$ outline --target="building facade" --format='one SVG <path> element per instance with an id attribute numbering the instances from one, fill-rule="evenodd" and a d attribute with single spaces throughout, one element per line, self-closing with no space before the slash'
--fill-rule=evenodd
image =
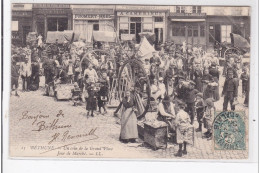
<path id="1" fill-rule="evenodd" d="M 163 43 L 166 41 L 173 41 L 177 44 L 181 44 L 185 41 L 187 45 L 201 47 L 204 49 L 213 48 L 216 44 L 225 42 L 229 44 L 231 42 L 230 33 L 238 34 L 250 41 L 250 7 L 219 7 L 197 6 L 155 6 L 133 5 L 79 5 L 57 4 L 12 4 L 12 41 L 16 43 L 25 44 L 27 32 L 35 32 L 42 35 L 45 41 L 48 31 L 57 31 L 72 30 L 75 32 L 80 33 L 80 37 L 88 42 L 91 42 L 93 31 L 116 31 L 121 40 L 136 40 L 138 44 L 141 41 L 139 33 L 148 32 L 155 34 L 155 44 Z"/>
<path id="2" fill-rule="evenodd" d="M 167 28 L 167 17 L 169 9 L 169 7 L 167 6 L 148 6 L 122 5 L 118 5 L 116 6 L 117 26 L 117 31 L 120 39 L 122 40 L 126 40 L 133 39 L 137 41 L 137 43 L 140 43 L 140 37 L 139 33 L 148 32 L 154 33 L 156 38 L 156 43 L 161 43 L 165 42 L 166 38 Z"/>
<path id="3" fill-rule="evenodd" d="M 12 44 L 13 44 L 21 46 L 25 46 L 26 44 L 26 37 L 28 33 L 32 31 L 32 5 L 30 4 L 12 4 L 12 20 L 11 24 L 12 38 L 11 40 Z"/>
<path id="4" fill-rule="evenodd" d="M 92 36 L 92 32 L 95 31 L 114 31 L 114 25 L 115 21 L 114 12 L 114 5 L 72 5 L 73 21 L 73 29 L 76 33 L 80 33 L 80 38 L 87 41 L 87 42 L 91 42 Z"/>
<path id="5" fill-rule="evenodd" d="M 44 40 L 46 39 L 47 33 L 49 31 L 57 31 L 72 30 L 72 12 L 69 4 L 33 4 L 32 10 L 33 12 L 33 23 L 32 28 L 33 26 L 33 31 L 38 33 L 42 35 Z"/>
<path id="6" fill-rule="evenodd" d="M 208 49 L 212 49 L 218 44 L 224 43 L 231 44 L 231 40 L 230 33 L 238 34 L 245 38 L 249 41 L 250 37 L 250 7 L 218 7 L 196 6 L 170 6 L 170 11 L 168 27 L 168 39 L 175 42 L 177 44 L 181 44 L 185 41 L 189 45 L 198 47 L 202 47 L 204 50 Z"/>

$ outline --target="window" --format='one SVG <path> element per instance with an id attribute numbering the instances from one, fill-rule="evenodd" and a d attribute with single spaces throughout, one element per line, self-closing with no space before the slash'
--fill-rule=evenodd
<path id="1" fill-rule="evenodd" d="M 224 42 L 231 43 L 230 32 L 231 34 L 231 25 L 221 25 L 221 42 Z"/>
<path id="2" fill-rule="evenodd" d="M 192 13 L 201 13 L 201 6 L 193 6 L 192 9 Z"/>
<path id="3" fill-rule="evenodd" d="M 152 32 L 152 30 L 153 26 L 152 23 L 143 23 L 143 32 Z"/>
<path id="4" fill-rule="evenodd" d="M 185 13 L 185 6 L 176 6 L 176 13 Z"/>
<path id="5" fill-rule="evenodd" d="M 200 25 L 200 37 L 204 37 L 205 35 L 205 26 L 204 25 Z"/>
<path id="6" fill-rule="evenodd" d="M 194 37 L 198 37 L 198 26 L 193 26 L 193 35 Z"/>
<path id="7" fill-rule="evenodd" d="M 133 22 L 141 22 L 141 17 L 130 17 L 130 21 Z"/>
<path id="8" fill-rule="evenodd" d="M 12 31 L 18 31 L 18 25 L 19 27 L 18 22 L 19 21 L 12 21 L 11 26 Z"/>
<path id="9" fill-rule="evenodd" d="M 93 24 L 93 31 L 99 31 L 99 24 Z"/>
<path id="10" fill-rule="evenodd" d="M 192 26 L 188 26 L 188 37 L 192 37 Z"/>
<path id="11" fill-rule="evenodd" d="M 130 23 L 130 34 L 135 34 L 136 26 L 136 24 L 134 23 Z"/>
<path id="12" fill-rule="evenodd" d="M 155 17 L 154 20 L 154 22 L 163 22 L 163 17 Z"/>
<path id="13" fill-rule="evenodd" d="M 172 32 L 172 36 L 185 36 L 185 27 L 183 26 L 173 26 Z"/>

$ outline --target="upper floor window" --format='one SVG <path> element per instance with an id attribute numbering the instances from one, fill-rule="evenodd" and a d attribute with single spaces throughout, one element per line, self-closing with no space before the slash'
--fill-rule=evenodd
<path id="1" fill-rule="evenodd" d="M 176 13 L 185 13 L 185 6 L 177 6 L 176 9 Z"/>
<path id="2" fill-rule="evenodd" d="M 201 13 L 201 6 L 193 6 L 192 9 L 192 13 Z"/>

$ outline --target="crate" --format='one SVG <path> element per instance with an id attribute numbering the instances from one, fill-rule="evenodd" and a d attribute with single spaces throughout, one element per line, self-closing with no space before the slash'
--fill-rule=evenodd
<path id="1" fill-rule="evenodd" d="M 155 150 L 159 149 L 160 148 L 167 148 L 167 125 L 166 125 L 159 127 L 154 127 L 149 124 L 145 123 L 144 124 L 144 142 L 150 145 Z"/>

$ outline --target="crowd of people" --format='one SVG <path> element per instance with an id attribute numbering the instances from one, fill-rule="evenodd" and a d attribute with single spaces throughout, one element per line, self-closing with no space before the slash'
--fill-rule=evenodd
<path id="1" fill-rule="evenodd" d="M 217 52 L 206 53 L 200 48 L 186 46 L 185 44 L 180 46 L 176 45 L 172 42 L 167 42 L 161 46 L 159 51 L 155 51 L 151 57 L 143 59 L 143 66 L 151 84 L 151 101 L 157 103 L 155 104 L 158 114 L 158 120 L 166 122 L 169 126 L 169 131 L 176 131 L 179 150 L 176 156 L 181 156 L 187 153 L 186 147 L 188 140 L 186 139 L 188 130 L 194 124 L 195 116 L 198 122 L 197 132 L 202 132 L 203 125 L 207 130 L 203 137 L 207 139 L 212 139 L 212 127 L 215 108 L 214 103 L 220 99 L 220 95 L 224 97 L 223 107 L 223 111 L 228 111 L 228 102 L 233 112 L 237 103 L 239 81 L 242 80 L 242 94 L 245 98 L 244 104 L 248 107 L 249 91 L 249 66 L 242 64 L 241 56 L 233 54 L 226 56 L 223 71 L 220 71 L 220 64 Z M 102 57 L 91 54 L 87 55 L 85 54 L 91 50 L 95 49 L 95 46 L 102 47 L 100 43 L 89 46 L 73 48 L 72 44 L 66 41 L 62 44 L 58 44 L 58 39 L 55 44 L 45 45 L 42 42 L 34 45 L 29 45 L 25 48 L 21 48 L 12 46 L 11 86 L 15 91 L 15 95 L 19 96 L 17 91 L 19 76 L 22 80 L 22 91 L 39 90 L 40 75 L 45 76 L 45 94 L 49 95 L 51 90 L 55 88 L 55 84 L 73 84 L 74 88 L 72 90 L 73 96 L 72 98 L 75 106 L 82 101 L 86 101 L 86 108 L 88 116 L 94 116 L 96 109 L 101 114 L 103 108 L 103 114 L 107 113 L 106 105 L 111 88 L 113 79 L 118 77 L 118 73 L 121 67 L 128 56 L 126 52 L 122 50 L 120 46 L 112 46 L 108 48 L 111 58 L 115 59 L 116 66 L 109 64 L 106 55 Z M 121 129 L 120 140 L 124 142 L 134 142 L 138 136 L 137 132 L 136 106 L 136 102 L 131 92 L 126 92 L 121 104 L 124 108 L 121 115 Z M 219 90 L 222 85 L 219 81 L 222 74 L 225 78 L 221 95 Z"/>

